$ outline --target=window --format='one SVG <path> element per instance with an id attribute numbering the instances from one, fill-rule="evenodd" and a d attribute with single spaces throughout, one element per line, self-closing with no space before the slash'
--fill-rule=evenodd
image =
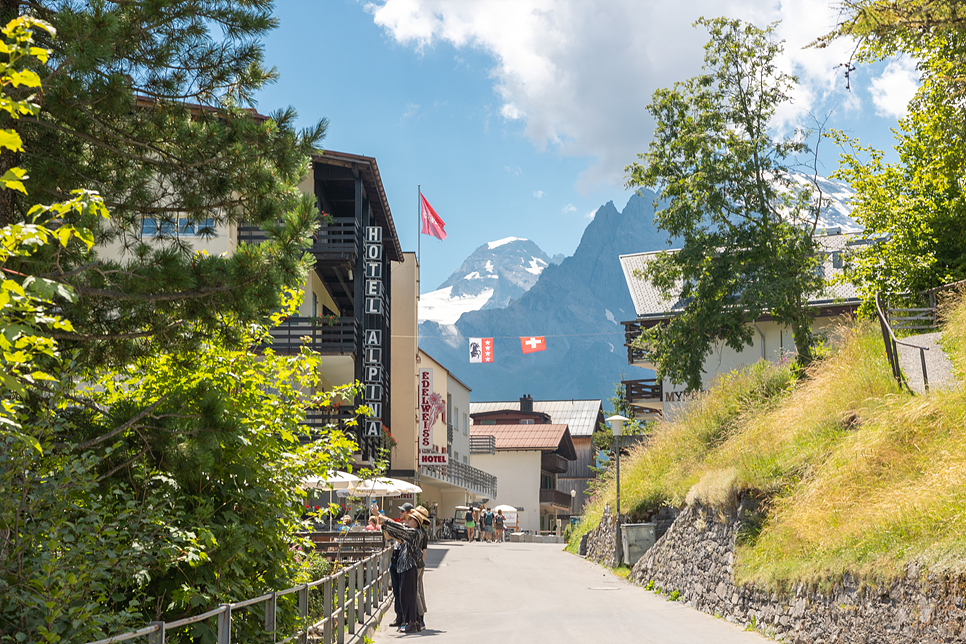
<path id="1" fill-rule="evenodd" d="M 463 434 L 466 435 L 468 434 L 468 416 L 465 412 L 463 415 Z"/>
<path id="2" fill-rule="evenodd" d="M 198 221 L 180 218 L 176 222 L 172 220 L 159 220 L 155 218 L 143 218 L 141 231 L 142 237 L 169 236 L 188 237 L 214 233 L 214 220 L 210 218 Z"/>
<path id="3" fill-rule="evenodd" d="M 459 460 L 459 456 L 458 452 L 454 451 L 453 453 L 454 455 L 454 459 L 458 462 Z"/>
<path id="4" fill-rule="evenodd" d="M 531 425 L 535 424 L 535 423 L 534 419 L 521 419 L 518 424 Z"/>
<path id="5" fill-rule="evenodd" d="M 468 464 L 468 458 L 465 454 L 463 457 L 463 462 L 464 464 Z"/>
<path id="6" fill-rule="evenodd" d="M 484 425 L 494 425 L 496 424 L 495 420 L 491 419 L 487 420 L 481 420 L 479 424 Z"/>

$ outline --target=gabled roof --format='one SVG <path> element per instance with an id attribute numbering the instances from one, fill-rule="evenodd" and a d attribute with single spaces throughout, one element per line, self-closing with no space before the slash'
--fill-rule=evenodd
<path id="1" fill-rule="evenodd" d="M 635 272 L 642 270 L 648 263 L 663 252 L 677 252 L 676 248 L 671 250 L 623 255 L 619 258 L 638 319 L 664 319 L 684 310 L 689 301 L 676 298 L 665 299 L 658 289 L 645 279 L 636 277 Z M 816 239 L 824 255 L 822 270 L 827 281 L 843 273 L 842 253 L 850 247 L 867 240 L 864 235 L 856 233 L 817 236 Z M 840 283 L 826 287 L 825 291 L 813 297 L 807 304 L 812 307 L 821 307 L 837 304 L 858 304 L 860 299 L 854 285 L 846 283 Z"/>
<path id="2" fill-rule="evenodd" d="M 597 428 L 597 418 L 603 412 L 601 400 L 571 400 L 533 401 L 533 411 L 549 414 L 552 423 L 568 425 L 571 436 L 591 436 Z M 490 412 L 504 410 L 520 410 L 520 400 L 508 401 L 470 402 L 470 414 Z"/>
<path id="3" fill-rule="evenodd" d="M 577 460 L 576 452 L 567 424 L 506 424 L 504 425 L 470 425 L 471 435 L 491 435 L 495 437 L 495 446 L 497 451 L 523 451 L 527 450 L 553 452 L 557 452 L 569 460 Z"/>

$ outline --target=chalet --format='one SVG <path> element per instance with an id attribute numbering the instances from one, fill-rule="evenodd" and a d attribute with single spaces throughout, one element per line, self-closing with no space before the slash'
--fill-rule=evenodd
<path id="1" fill-rule="evenodd" d="M 556 520 L 572 515 L 575 499 L 570 491 L 561 491 L 557 476 L 567 473 L 579 458 L 568 424 L 559 422 L 545 411 L 538 411 L 532 398 L 526 395 L 519 402 L 505 403 L 471 403 L 471 442 L 472 462 L 480 468 L 497 476 L 500 481 L 498 495 L 491 501 L 491 505 L 507 504 L 522 509 L 518 512 L 520 529 L 532 531 L 556 529 Z"/>
<path id="2" fill-rule="evenodd" d="M 644 329 L 664 323 L 686 308 L 688 300 L 663 297 L 660 291 L 647 281 L 636 276 L 659 252 L 620 255 L 620 261 L 635 309 L 636 320 L 623 322 L 629 365 L 653 370 L 655 365 L 643 349 L 631 345 Z M 853 315 L 861 302 L 855 287 L 848 283 L 830 284 L 831 279 L 843 273 L 844 254 L 852 247 L 869 242 L 868 238 L 859 234 L 840 234 L 833 228 L 830 233 L 816 237 L 822 252 L 821 271 L 828 285 L 823 292 L 813 297 L 808 303 L 814 315 L 812 330 L 819 334 L 846 315 Z M 716 376 L 761 360 L 778 361 L 796 353 L 791 330 L 781 326 L 768 314 L 764 314 L 752 323 L 755 338 L 752 345 L 737 352 L 721 343 L 705 360 L 701 390 L 707 390 Z M 687 391 L 684 385 L 665 380 L 660 382 L 653 377 L 623 381 L 628 401 L 635 408 L 638 419 L 653 414 L 671 415 L 687 406 L 700 392 Z"/>

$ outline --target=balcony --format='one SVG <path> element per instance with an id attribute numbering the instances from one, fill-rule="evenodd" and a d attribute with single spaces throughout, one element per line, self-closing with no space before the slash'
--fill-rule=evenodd
<path id="1" fill-rule="evenodd" d="M 470 454 L 495 454 L 495 436 L 491 435 L 470 435 Z"/>
<path id="2" fill-rule="evenodd" d="M 361 228 L 359 222 L 353 217 L 340 217 L 328 224 L 321 224 L 319 229 L 314 235 L 308 251 L 315 256 L 317 264 L 332 266 L 339 265 L 351 267 L 355 265 L 361 245 Z M 257 244 L 267 241 L 268 237 L 264 230 L 257 227 L 241 224 L 238 228 L 238 241 L 250 244 Z"/>
<path id="3" fill-rule="evenodd" d="M 639 380 L 629 380 L 621 381 L 625 389 L 626 398 L 629 404 L 635 407 L 648 410 L 663 411 L 663 383 L 654 379 L 641 379 Z"/>
<path id="4" fill-rule="evenodd" d="M 646 324 L 636 320 L 622 323 L 625 328 L 625 346 L 627 349 L 627 359 L 629 365 L 638 366 L 653 370 L 655 367 L 653 360 L 645 349 L 633 346 L 633 342 L 643 333 L 645 329 L 654 324 Z"/>
<path id="5" fill-rule="evenodd" d="M 358 257 L 361 239 L 361 228 L 359 222 L 354 217 L 350 218 L 341 217 L 328 224 L 322 224 L 314 236 L 312 246 L 307 250 L 314 255 L 318 264 L 325 265 L 335 265 L 354 266 Z"/>
<path id="6" fill-rule="evenodd" d="M 444 466 L 421 466 L 420 474 L 464 489 L 475 494 L 491 499 L 497 497 L 497 477 L 466 464 L 454 461 L 451 454 L 449 463 Z"/>
<path id="7" fill-rule="evenodd" d="M 540 489 L 540 505 L 549 505 L 555 508 L 566 512 L 570 512 L 573 499 L 570 494 L 554 489 Z"/>
<path id="8" fill-rule="evenodd" d="M 454 427 L 451 423 L 447 423 L 447 445 L 451 445 L 453 443 L 454 433 Z"/>
<path id="9" fill-rule="evenodd" d="M 559 454 L 546 452 L 541 454 L 541 469 L 547 472 L 558 474 L 566 472 L 568 468 L 568 460 Z"/>
<path id="10" fill-rule="evenodd" d="M 332 326 L 313 317 L 293 317 L 288 318 L 279 326 L 270 330 L 273 341 L 272 348 L 279 354 L 296 354 L 302 345 L 324 355 L 355 355 L 359 345 L 359 324 L 357 319 L 352 317 L 337 318 Z"/>

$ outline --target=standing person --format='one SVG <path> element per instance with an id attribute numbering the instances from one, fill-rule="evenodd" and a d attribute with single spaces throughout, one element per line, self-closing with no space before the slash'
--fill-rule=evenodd
<path id="1" fill-rule="evenodd" d="M 491 509 L 486 508 L 483 516 L 484 530 L 486 541 L 492 543 L 494 539 L 494 515 Z"/>
<path id="2" fill-rule="evenodd" d="M 391 539 L 393 546 L 393 550 L 390 563 L 390 577 L 394 600 L 395 621 L 390 626 L 398 627 L 403 625 L 402 616 L 402 610 L 400 598 L 400 578 L 397 570 L 398 564 L 398 558 L 401 546 L 401 542 L 395 539 Z M 412 504 L 408 502 L 398 507 L 401 513 L 398 522 L 405 522 L 409 514 L 414 508 Z"/>
<path id="3" fill-rule="evenodd" d="M 400 631 L 410 634 L 421 631 L 418 609 L 418 567 L 422 560 L 422 552 L 419 548 L 421 537 L 420 525 L 429 516 L 422 516 L 414 509 L 405 520 L 405 524 L 388 521 L 383 524 L 383 533 L 401 542 L 396 569 L 399 574 L 400 600 Z"/>
<path id="4" fill-rule="evenodd" d="M 494 518 L 494 523 L 496 534 L 496 538 L 497 542 L 503 542 L 504 538 L 505 520 L 502 509 L 498 509 L 496 514 Z"/>
<path id="5" fill-rule="evenodd" d="M 480 539 L 480 532 L 482 532 L 482 528 L 480 512 L 480 507 L 474 507 L 473 512 L 473 518 L 475 526 L 477 526 L 477 530 L 475 530 L 476 536 L 476 540 L 479 541 Z"/>
<path id="6" fill-rule="evenodd" d="M 425 626 L 424 616 L 427 611 L 423 584 L 423 580 L 425 569 L 425 558 L 428 547 L 429 536 L 427 527 L 429 519 L 427 510 L 421 505 L 414 509 L 411 515 L 421 520 L 419 549 L 421 550 L 422 557 L 418 565 L 417 586 L 417 607 L 419 615 L 420 628 L 424 630 Z"/>
<path id="7" fill-rule="evenodd" d="M 467 510 L 464 516 L 464 522 L 467 532 L 467 541 L 472 543 L 475 529 L 475 523 L 474 516 L 471 510 L 467 509 Z"/>

